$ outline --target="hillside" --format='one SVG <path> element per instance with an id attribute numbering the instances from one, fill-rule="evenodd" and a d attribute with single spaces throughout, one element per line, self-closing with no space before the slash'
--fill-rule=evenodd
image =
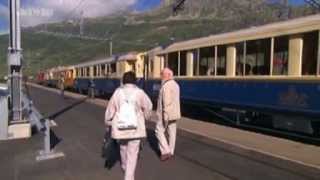
<path id="1" fill-rule="evenodd" d="M 266 3 L 262 0 L 198 0 L 196 4 L 195 1 L 188 1 L 183 10 L 177 16 L 173 16 L 170 7 L 160 7 L 151 11 L 140 13 L 119 13 L 111 16 L 92 19 L 85 19 L 84 24 L 84 35 L 101 39 L 99 40 L 87 40 L 74 37 L 72 38 L 62 34 L 68 34 L 79 35 L 79 24 L 75 21 L 41 25 L 23 30 L 22 43 L 24 51 L 25 72 L 32 74 L 38 70 L 59 65 L 67 65 L 103 57 L 108 56 L 109 42 L 102 40 L 112 38 L 113 44 L 113 52 L 117 54 L 124 52 L 136 50 L 146 50 L 159 45 L 166 45 L 175 41 L 179 41 L 224 32 L 235 30 L 281 20 L 285 19 L 288 15 L 284 13 L 284 7 L 279 4 L 273 3 Z M 0 36 L 0 76 L 6 73 L 6 67 L 3 63 L 6 62 L 7 36 Z M 312 12 L 308 7 L 291 7 L 290 14 L 290 18 L 311 14 Z"/>

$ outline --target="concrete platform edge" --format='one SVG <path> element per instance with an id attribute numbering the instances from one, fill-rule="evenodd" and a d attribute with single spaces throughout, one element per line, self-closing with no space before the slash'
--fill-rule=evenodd
<path id="1" fill-rule="evenodd" d="M 221 149 L 243 156 L 247 158 L 253 159 L 256 161 L 262 162 L 270 165 L 272 161 L 272 165 L 282 169 L 296 173 L 314 180 L 313 176 L 314 177 L 320 177 L 320 167 L 310 164 L 305 163 L 297 160 L 291 159 L 273 154 L 257 149 L 245 146 L 232 142 L 221 139 L 210 137 L 204 135 L 199 132 L 195 132 L 191 130 L 183 128 L 179 128 L 180 130 L 180 135 L 187 137 L 196 141 L 199 141 L 208 145 L 218 147 Z"/>

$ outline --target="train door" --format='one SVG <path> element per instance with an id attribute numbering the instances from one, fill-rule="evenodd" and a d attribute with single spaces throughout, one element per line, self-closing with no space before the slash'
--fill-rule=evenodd
<path id="1" fill-rule="evenodd" d="M 146 54 L 142 56 L 143 62 L 143 84 L 142 86 L 145 91 L 146 89 L 147 81 L 149 78 L 149 67 L 150 63 L 149 62 L 149 58 L 147 54 Z"/>

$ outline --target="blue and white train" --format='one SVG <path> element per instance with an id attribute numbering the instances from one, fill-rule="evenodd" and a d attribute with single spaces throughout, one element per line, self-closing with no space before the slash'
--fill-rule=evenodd
<path id="1" fill-rule="evenodd" d="M 101 60 L 89 62 L 72 66 L 74 74 L 74 83 L 73 88 L 79 92 L 87 91 L 90 78 L 94 81 L 96 92 L 100 94 L 110 94 L 121 84 L 120 77 L 125 71 L 135 71 L 139 79 L 138 84 L 155 100 L 161 85 L 160 76 L 161 70 L 165 67 L 171 68 L 181 88 L 181 98 L 183 103 L 225 111 L 232 111 L 244 114 L 249 119 L 255 117 L 259 114 L 270 115 L 270 120 L 274 128 L 316 135 L 320 135 L 320 15 L 311 16 L 274 23 L 242 30 L 174 43 L 165 48 L 158 47 L 146 52 L 131 52 L 120 56 L 116 56 Z"/>

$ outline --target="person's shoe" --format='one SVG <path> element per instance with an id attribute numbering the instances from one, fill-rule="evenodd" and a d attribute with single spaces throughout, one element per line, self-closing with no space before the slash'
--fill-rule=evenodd
<path id="1" fill-rule="evenodd" d="M 162 156 L 161 154 L 160 160 L 162 161 L 166 161 L 170 159 L 171 155 L 172 154 L 163 154 Z"/>

